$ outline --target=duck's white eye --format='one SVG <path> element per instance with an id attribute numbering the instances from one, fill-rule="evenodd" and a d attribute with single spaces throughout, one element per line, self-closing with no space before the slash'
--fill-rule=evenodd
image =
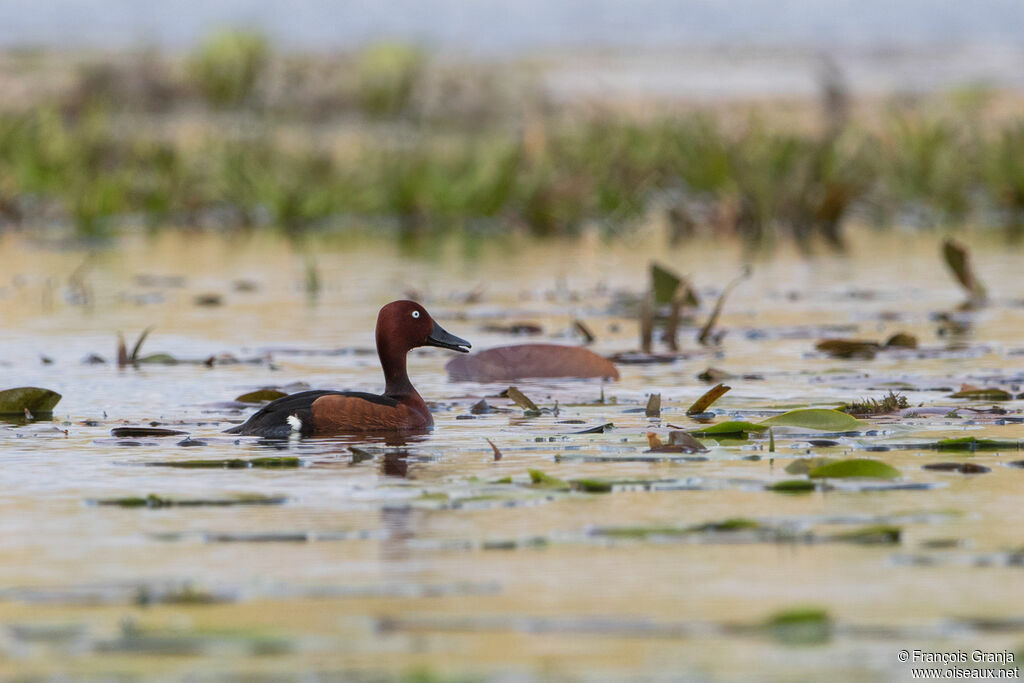
<path id="1" fill-rule="evenodd" d="M 418 311 L 414 311 L 412 312 L 412 316 L 414 319 L 418 319 L 420 316 L 420 312 Z"/>

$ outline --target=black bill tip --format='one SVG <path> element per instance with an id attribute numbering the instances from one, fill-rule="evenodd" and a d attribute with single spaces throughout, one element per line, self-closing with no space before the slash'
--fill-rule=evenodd
<path id="1" fill-rule="evenodd" d="M 449 333 L 440 326 L 435 321 L 431 332 L 426 341 L 426 345 L 449 349 L 465 353 L 470 352 L 471 344 L 467 341 Z"/>

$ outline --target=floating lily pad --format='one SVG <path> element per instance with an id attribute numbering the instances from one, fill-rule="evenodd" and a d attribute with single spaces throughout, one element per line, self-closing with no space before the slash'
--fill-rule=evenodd
<path id="1" fill-rule="evenodd" d="M 923 469 L 929 470 L 958 472 L 962 474 L 978 474 L 990 472 L 990 468 L 972 463 L 941 462 L 943 463 L 932 463 L 924 465 Z"/>
<path id="2" fill-rule="evenodd" d="M 613 486 L 612 482 L 603 480 L 593 479 L 582 479 L 570 481 L 571 489 L 588 493 L 611 493 Z"/>
<path id="3" fill-rule="evenodd" d="M 890 525 L 878 524 L 836 534 L 827 538 L 831 541 L 845 542 L 869 545 L 882 544 L 898 544 L 901 539 L 901 531 L 900 527 Z"/>
<path id="4" fill-rule="evenodd" d="M 762 425 L 777 426 L 790 426 L 831 432 L 852 431 L 864 428 L 866 424 L 846 413 L 837 410 L 825 409 L 797 409 L 767 419 L 761 422 Z"/>
<path id="5" fill-rule="evenodd" d="M 767 430 L 770 426 L 763 424 L 758 424 L 742 421 L 725 421 L 699 429 L 690 431 L 690 434 L 699 436 L 704 435 L 726 436 L 729 435 L 743 435 L 750 432 L 762 432 Z"/>
<path id="6" fill-rule="evenodd" d="M 892 479 L 900 476 L 899 470 L 881 461 L 870 459 L 853 458 L 841 460 L 812 469 L 807 475 L 811 478 L 869 478 Z"/>
<path id="7" fill-rule="evenodd" d="M 1017 450 L 1020 446 L 1020 442 L 1007 440 L 983 439 L 977 439 L 975 436 L 946 439 L 939 441 L 936 446 L 938 450 L 947 451 L 986 451 Z"/>
<path id="8" fill-rule="evenodd" d="M 808 474 L 811 470 L 839 461 L 835 458 L 817 457 L 811 458 L 799 458 L 790 463 L 785 467 L 785 471 L 790 474 Z"/>
<path id="9" fill-rule="evenodd" d="M 233 459 L 214 459 L 192 460 L 166 461 L 145 463 L 149 466 L 159 466 L 192 469 L 213 469 L 280 468 L 295 468 L 301 466 L 301 460 L 296 457 L 275 457 L 271 456 L 246 459 L 237 458 Z"/>
<path id="10" fill-rule="evenodd" d="M 949 398 L 970 399 L 984 401 L 1006 401 L 1013 400 L 1014 396 L 1010 392 L 997 388 L 979 388 L 975 389 L 968 389 L 959 391 L 950 395 Z"/>
<path id="11" fill-rule="evenodd" d="M 794 480 L 787 480 L 771 484 L 767 486 L 767 490 L 784 493 L 806 493 L 815 490 L 816 486 L 814 482 L 803 479 L 796 479 Z"/>
<path id="12" fill-rule="evenodd" d="M 164 428 L 148 427 L 119 427 L 111 429 L 110 434 L 115 437 L 124 438 L 157 437 L 178 436 L 187 434 L 189 432 Z"/>
<path id="13" fill-rule="evenodd" d="M 61 394 L 51 390 L 35 387 L 19 387 L 0 391 L 0 415 L 23 415 L 27 409 L 34 416 L 51 413 L 53 409 L 62 398 Z"/>

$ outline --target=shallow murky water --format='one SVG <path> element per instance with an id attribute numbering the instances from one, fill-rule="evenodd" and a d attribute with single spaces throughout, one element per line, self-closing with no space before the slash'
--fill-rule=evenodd
<path id="1" fill-rule="evenodd" d="M 802 260 L 784 252 L 755 268 L 725 303 L 722 347 L 705 351 L 693 340 L 715 297 L 744 264 L 738 249 L 601 243 L 526 245 L 513 241 L 397 248 L 386 242 L 342 241 L 317 246 L 314 255 L 323 289 L 315 299 L 305 293 L 306 257 L 281 241 L 170 236 L 129 240 L 116 251 L 85 252 L 6 236 L 0 243 L 5 272 L 0 287 L 0 387 L 43 386 L 64 394 L 52 420 L 0 428 L 0 672 L 29 675 L 211 677 L 253 674 L 365 678 L 423 673 L 520 679 L 817 679 L 910 678 L 899 649 L 1017 651 L 1024 642 L 1022 468 L 1018 449 L 940 453 L 931 445 L 947 436 L 1024 440 L 1020 400 L 992 402 L 948 398 L 963 383 L 1021 392 L 1024 311 L 1017 253 L 998 244 L 974 246 L 973 258 L 994 299 L 959 332 L 940 334 L 936 313 L 952 311 L 964 297 L 941 264 L 935 238 L 877 237 L 857 241 L 850 256 Z M 516 385 L 549 412 L 533 419 L 498 394 L 507 386 L 448 382 L 443 366 L 451 354 L 435 349 L 413 352 L 409 374 L 435 410 L 436 431 L 405 443 L 335 438 L 275 445 L 220 434 L 253 410 L 230 405 L 235 396 L 262 387 L 294 384 L 378 392 L 382 385 L 372 332 L 377 309 L 391 299 L 415 295 L 448 330 L 482 348 L 527 340 L 574 344 L 572 320 L 584 320 L 597 334 L 594 350 L 609 354 L 637 347 L 637 323 L 620 301 L 643 290 L 652 257 L 692 276 L 705 300 L 696 322 L 680 333 L 684 357 L 671 364 L 620 365 L 621 381 L 523 381 Z M 913 406 L 999 407 L 1007 412 L 871 418 L 863 429 L 832 436 L 797 428 L 774 429 L 775 453 L 764 438 L 714 441 L 702 461 L 647 454 L 646 432 L 698 426 L 684 411 L 709 386 L 695 377 L 710 365 L 741 376 L 711 410 L 724 418 L 756 421 L 794 407 L 826 407 L 900 388 Z M 840 480 L 801 496 L 764 490 L 767 484 L 797 478 L 783 468 L 808 455 L 875 457 L 901 470 L 898 480 Z M 920 349 L 880 353 L 874 360 L 832 360 L 813 350 L 826 336 L 884 339 L 898 330 L 918 335 Z M 133 337 L 153 324 L 144 350 L 202 362 L 116 368 L 116 332 Z M 100 506 L 91 501 L 152 495 L 171 500 L 233 501 L 240 496 L 267 496 L 266 505 L 139 507 Z M 299 468 L 187 469 L 153 463 L 296 455 Z M 531 488 L 529 468 L 564 480 L 597 479 L 614 483 L 607 494 Z M 828 612 L 805 632 L 765 626 L 773 616 L 807 606 Z M 154 422 L 189 433 L 185 437 L 116 439 L 110 429 Z M 537 322 L 544 334 L 526 339 L 484 330 L 486 325 Z M 870 544 L 842 537 L 880 523 L 898 528 L 898 536 Z M 976 475 L 921 469 L 936 462 L 971 462 L 991 469 Z M 735 518 L 751 519 L 760 526 L 728 531 L 694 531 L 692 527 Z M 662 393 L 662 419 L 646 419 L 642 410 L 650 391 Z M 479 398 L 507 411 L 468 417 Z M 615 426 L 602 434 L 572 434 L 608 421 Z M 196 305 L 203 294 L 220 294 L 221 306 Z M 503 452 L 496 463 L 487 438 Z"/>

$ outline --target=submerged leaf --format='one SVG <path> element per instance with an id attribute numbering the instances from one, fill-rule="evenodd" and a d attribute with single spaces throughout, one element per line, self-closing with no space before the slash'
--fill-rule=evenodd
<path id="1" fill-rule="evenodd" d="M 26 409 L 35 416 L 51 413 L 53 409 L 62 398 L 62 395 L 51 390 L 35 387 L 19 387 L 0 391 L 0 415 L 24 415 Z"/>
<path id="2" fill-rule="evenodd" d="M 790 426 L 832 432 L 851 431 L 863 428 L 865 423 L 841 411 L 829 409 L 797 409 L 761 421 L 761 425 L 776 426 Z"/>
<path id="3" fill-rule="evenodd" d="M 470 355 L 459 355 L 445 365 L 451 379 L 457 381 L 491 382 L 510 381 L 526 378 L 543 378 L 566 377 L 619 379 L 619 373 L 611 361 L 585 348 L 548 344 L 522 344 L 494 348 Z"/>
<path id="4" fill-rule="evenodd" d="M 871 459 L 851 458 L 823 465 L 813 469 L 807 474 L 811 478 L 871 478 L 892 479 L 900 476 L 899 470 L 883 462 Z"/>

